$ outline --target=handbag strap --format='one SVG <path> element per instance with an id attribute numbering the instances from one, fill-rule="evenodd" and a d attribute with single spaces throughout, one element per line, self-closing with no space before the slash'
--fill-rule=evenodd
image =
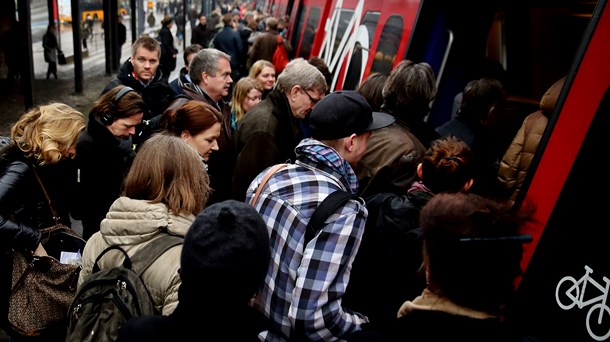
<path id="1" fill-rule="evenodd" d="M 290 164 L 284 163 L 282 164 L 278 164 L 272 167 L 266 174 L 259 185 L 253 197 L 250 202 L 250 203 L 253 207 L 256 203 L 260 194 L 261 193 L 263 188 L 273 174 L 282 168 L 283 168 Z"/>
<path id="2" fill-rule="evenodd" d="M 60 222 L 60 218 L 53 205 L 52 206 L 52 201 L 46 190 L 46 189 L 39 176 L 34 166 L 32 166 L 32 170 L 47 200 L 55 222 L 57 224 L 61 223 Z"/>
<path id="3" fill-rule="evenodd" d="M 23 284 L 24 283 L 27 276 L 33 270 L 33 266 L 30 262 L 26 262 L 26 267 L 23 273 L 15 284 L 11 289 L 10 298 Z M 13 253 L 21 253 L 21 252 L 14 250 L 13 249 Z"/>

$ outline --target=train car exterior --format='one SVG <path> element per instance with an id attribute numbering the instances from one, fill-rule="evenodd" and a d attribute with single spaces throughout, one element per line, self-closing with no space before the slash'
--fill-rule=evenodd
<path id="1" fill-rule="evenodd" d="M 610 123 L 610 9 L 606 0 L 591 1 L 579 0 L 420 0 L 387 0 L 371 1 L 347 0 L 296 0 L 291 3 L 289 14 L 293 20 L 290 38 L 295 49 L 293 57 L 322 56 L 333 74 L 332 90 L 357 88 L 361 81 L 374 72 L 387 73 L 403 59 L 430 63 L 437 77 L 437 96 L 430 106 L 428 122 L 437 127 L 455 115 L 454 98 L 470 80 L 486 76 L 499 78 L 510 96 L 505 109 L 496 124 L 503 128 L 500 140 L 508 146 L 526 115 L 538 109 L 540 99 L 548 87 L 561 77 L 567 78 L 529 170 L 522 191 L 516 201 L 516 208 L 526 201 L 537 205 L 536 223 L 523 229 L 533 236 L 533 242 L 525 245 L 523 264 L 524 274 L 518 285 L 517 300 L 508 312 L 506 319 L 524 334 L 541 341 L 569 340 L 578 341 L 602 341 L 610 339 L 610 306 L 607 301 L 610 284 L 610 264 L 606 244 L 606 214 L 609 201 L 605 197 L 610 188 L 604 161 L 608 148 L 604 139 Z"/>

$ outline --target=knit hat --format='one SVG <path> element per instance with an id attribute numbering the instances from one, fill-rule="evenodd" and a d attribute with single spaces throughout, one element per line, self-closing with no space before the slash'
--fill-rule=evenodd
<path id="1" fill-rule="evenodd" d="M 343 138 L 348 136 L 374 130 L 388 126 L 395 121 L 394 117 L 388 114 L 379 112 L 373 112 L 363 95 L 355 91 L 336 91 L 326 96 L 318 103 L 314 107 L 310 115 L 309 124 L 312 137 L 319 140 L 331 140 Z"/>
<path id="2" fill-rule="evenodd" d="M 213 204 L 199 213 L 185 236 L 181 259 L 181 268 L 180 272 L 183 286 L 200 292 L 205 290 L 212 291 L 216 294 L 230 294 L 232 300 L 245 303 L 256 291 L 264 279 L 268 266 L 270 256 L 268 231 L 265 223 L 257 211 L 248 204 L 232 200 Z"/>

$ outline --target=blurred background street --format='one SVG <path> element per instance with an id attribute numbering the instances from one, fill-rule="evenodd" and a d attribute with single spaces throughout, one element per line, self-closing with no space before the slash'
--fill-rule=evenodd
<path id="1" fill-rule="evenodd" d="M 75 95 L 74 66 L 71 62 L 65 65 L 58 65 L 58 79 L 46 79 L 47 64 L 43 56 L 42 38 L 48 24 L 48 14 L 45 0 L 32 0 L 31 5 L 32 39 L 32 48 L 34 60 L 34 100 L 35 106 L 52 102 L 62 102 L 67 104 L 87 115 L 93 103 L 99 96 L 103 89 L 117 74 L 106 75 L 106 67 L 103 31 L 100 20 L 94 23 L 93 33 L 87 42 L 88 49 L 83 51 L 83 92 Z M 9 135 L 11 126 L 25 110 L 20 80 L 2 80 L 0 82 L 0 135 L 4 136 Z M 63 23 L 58 26 L 58 39 L 61 49 L 68 58 L 74 55 L 72 23 Z M 122 46 L 121 57 L 121 64 L 127 60 L 131 54 L 131 47 L 132 35 L 129 23 L 130 18 L 128 14 L 123 18 L 123 22 L 127 28 L 127 42 Z M 184 66 L 182 55 L 184 51 L 184 45 L 174 44 L 179 51 L 176 68 L 169 77 L 170 81 L 177 77 L 180 69 Z M 156 37 L 163 15 L 153 12 L 156 18 L 156 24 L 152 27 L 147 25 L 143 33 Z M 185 41 L 189 46 L 191 31 L 190 25 L 187 20 Z M 176 25 L 172 29 L 175 38 Z"/>

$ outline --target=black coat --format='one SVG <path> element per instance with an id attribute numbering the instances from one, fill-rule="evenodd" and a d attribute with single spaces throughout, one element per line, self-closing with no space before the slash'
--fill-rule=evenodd
<path id="1" fill-rule="evenodd" d="M 353 263 L 349 284 L 343 299 L 343 306 L 367 316 L 371 322 L 385 322 L 395 319 L 398 311 L 403 302 L 419 295 L 426 286 L 424 274 L 419 271 L 423 260 L 422 256 L 423 234 L 419 224 L 419 214 L 422 207 L 435 195 L 423 189 L 418 189 L 401 196 L 389 193 L 382 193 L 366 198 L 369 215 L 359 251 Z"/>
<path id="2" fill-rule="evenodd" d="M 76 146 L 76 159 L 80 172 L 80 180 L 79 195 L 81 204 L 77 217 L 82 220 L 84 238 L 88 239 L 93 233 L 99 231 L 101 222 L 105 217 L 111 204 L 120 196 L 122 183 L 135 157 L 135 151 L 113 135 L 104 125 L 94 118 L 93 112 L 91 113 L 86 131 L 80 136 Z"/>
<path id="3" fill-rule="evenodd" d="M 214 48 L 226 53 L 231 56 L 230 64 L 233 71 L 239 70 L 241 62 L 245 59 L 245 53 L 243 50 L 243 43 L 239 34 L 239 33 L 229 26 L 225 26 L 222 30 L 217 33 L 214 39 Z"/>
<path id="4" fill-rule="evenodd" d="M 27 251 L 35 250 L 41 239 L 40 229 L 55 225 L 51 209 L 42 189 L 32 171 L 33 166 L 38 164 L 35 159 L 25 157 L 23 153 L 15 145 L 11 144 L 0 149 L 0 280 L 0 315 L 6 319 L 7 311 L 7 305 L 11 276 L 11 248 Z M 63 160 L 58 163 L 41 166 L 36 166 L 37 172 L 60 218 L 60 222 L 70 227 L 70 200 L 73 196 L 76 179 L 76 169 L 70 160 Z M 0 322 L 3 327 L 5 322 Z"/>
<path id="5" fill-rule="evenodd" d="M 200 44 L 204 48 L 208 48 L 209 43 L 215 33 L 215 31 L 207 29 L 206 25 L 198 24 L 192 31 L 191 44 Z"/>
<path id="6" fill-rule="evenodd" d="M 155 116 L 162 114 L 172 101 L 174 96 L 172 91 L 167 81 L 163 78 L 162 71 L 158 68 L 155 75 L 149 84 L 145 86 L 137 79 L 133 75 L 133 67 L 130 60 L 127 60 L 121 67 L 116 78 L 109 82 L 102 92 L 102 94 L 119 85 L 124 85 L 133 88 L 136 92 L 142 96 L 146 106 L 146 112 L 144 113 L 143 120 L 148 120 Z"/>
<path id="7" fill-rule="evenodd" d="M 175 48 L 173 36 L 170 30 L 164 25 L 159 32 L 158 40 L 160 41 L 161 48 L 160 67 L 163 71 L 163 76 L 167 79 L 172 71 L 176 69 L 176 65 L 178 50 Z"/>
<path id="8" fill-rule="evenodd" d="M 232 176 L 235 165 L 236 155 L 235 145 L 230 123 L 231 108 L 227 103 L 221 100 L 217 103 L 211 98 L 198 86 L 191 83 L 187 83 L 182 85 L 182 94 L 177 97 L 170 107 L 177 108 L 189 100 L 196 100 L 205 102 L 216 108 L 221 112 L 222 118 L 221 133 L 218 142 L 219 150 L 211 154 L 208 163 L 208 172 L 210 179 L 210 185 L 213 191 L 207 203 L 208 206 L 212 204 L 233 198 L 232 183 Z"/>
<path id="9" fill-rule="evenodd" d="M 32 167 L 39 164 L 34 159 L 26 157 L 14 144 L 4 146 L 0 153 L 0 247 L 34 250 L 41 239 L 38 230 L 55 224 L 49 204 L 41 188 L 32 171 Z M 55 164 L 47 164 L 43 166 L 36 166 L 37 172 L 60 217 L 60 221 L 68 226 L 72 225 L 69 214 L 71 205 L 70 199 L 75 188 L 76 178 L 76 169 L 71 161 L 66 160 Z"/>
<path id="10" fill-rule="evenodd" d="M 295 148 L 304 137 L 299 121 L 293 115 L 285 94 L 275 88 L 264 100 L 248 111 L 247 115 L 242 118 L 238 124 L 236 138 L 237 157 L 233 181 L 234 196 L 239 200 L 244 200 L 248 186 L 256 176 L 266 168 L 275 164 L 296 160 Z"/>

